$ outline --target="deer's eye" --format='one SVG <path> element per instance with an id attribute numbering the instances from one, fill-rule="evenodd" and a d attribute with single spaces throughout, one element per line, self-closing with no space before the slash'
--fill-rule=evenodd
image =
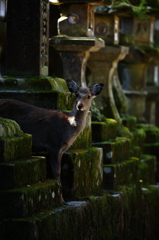
<path id="1" fill-rule="evenodd" d="M 89 99 L 92 97 L 89 95 L 86 97 Z"/>

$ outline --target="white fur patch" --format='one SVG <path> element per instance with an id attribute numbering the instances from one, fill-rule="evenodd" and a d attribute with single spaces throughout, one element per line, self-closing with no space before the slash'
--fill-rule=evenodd
<path id="1" fill-rule="evenodd" d="M 77 126 L 77 121 L 76 123 L 75 118 L 76 117 L 72 116 L 68 118 L 68 120 L 71 126 Z"/>

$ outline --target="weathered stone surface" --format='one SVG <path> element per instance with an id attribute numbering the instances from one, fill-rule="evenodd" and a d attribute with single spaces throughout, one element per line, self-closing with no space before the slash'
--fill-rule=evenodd
<path id="1" fill-rule="evenodd" d="M 1 91 L 0 92 L 0 98 L 9 98 L 14 99 L 31 104 L 36 106 L 45 108 L 50 109 L 69 110 L 72 109 L 74 103 L 74 99 L 75 99 L 74 95 L 70 93 L 67 87 L 65 80 L 59 78 L 45 77 L 36 77 L 32 78 L 28 78 L 21 80 L 20 80 L 16 78 L 7 78 L 3 80 L 0 81 L 0 84 L 3 90 Z"/>
<path id="2" fill-rule="evenodd" d="M 46 168 L 47 162 L 46 164 L 46 159 L 47 158 L 38 156 L 39 157 L 33 157 L 29 159 L 23 161 L 23 160 L 5 163 L 1 163 L 0 166 L 0 190 L 6 190 L 13 189 L 39 182 L 46 179 Z"/>
<path id="3" fill-rule="evenodd" d="M 114 139 L 116 136 L 117 126 L 117 122 L 113 119 L 106 119 L 106 121 L 104 122 L 94 122 L 93 120 L 92 125 L 92 141 L 95 142 L 102 142 L 110 139 Z"/>
<path id="4" fill-rule="evenodd" d="M 137 184 L 139 179 L 138 178 L 139 160 L 138 158 L 131 158 L 131 159 L 124 161 L 123 162 L 114 164 L 106 165 L 103 166 L 103 184 L 105 189 L 113 190 L 117 190 L 117 189 L 120 185 L 133 184 Z"/>
<path id="5" fill-rule="evenodd" d="M 156 167 L 156 157 L 152 155 L 142 155 L 140 160 L 139 167 L 139 177 L 143 182 L 143 186 L 145 186 L 149 184 L 155 184 Z"/>
<path id="6" fill-rule="evenodd" d="M 129 159 L 130 155 L 130 144 L 131 144 L 129 139 L 123 138 L 118 137 L 113 140 L 111 140 L 103 142 L 98 143 L 94 143 L 93 146 L 98 147 L 104 148 L 103 149 L 103 164 L 110 164 L 126 160 L 127 159 Z"/>
<path id="7" fill-rule="evenodd" d="M 137 120 L 135 116 L 122 116 L 122 124 L 126 127 L 131 131 L 135 130 L 136 126 L 136 124 Z"/>
<path id="8" fill-rule="evenodd" d="M 103 158 L 102 160 L 103 153 L 101 148 L 97 148 L 91 147 L 92 148 L 80 149 L 72 150 L 65 153 L 64 154 L 62 158 L 61 176 L 61 180 L 63 189 L 63 194 L 65 199 L 76 199 L 80 197 L 85 196 L 92 194 L 94 194 L 101 191 L 102 188 L 103 174 L 102 166 L 103 162 Z"/>
<path id="9" fill-rule="evenodd" d="M 30 216 L 34 213 L 37 212 L 43 208 L 49 208 L 50 206 L 55 207 L 61 205 L 61 201 L 60 186 L 58 182 L 54 180 L 46 180 L 48 181 L 44 182 L 28 186 L 28 187 L 16 189 L 14 190 L 0 191 L 0 219 L 2 220 L 8 218 L 20 218 Z"/>
<path id="10" fill-rule="evenodd" d="M 1 137 L 0 140 L 0 162 L 7 162 L 17 160 L 30 158 L 31 157 L 32 145 L 32 136 L 28 134 L 23 134 L 19 136 L 14 135 L 16 136 L 12 137 Z"/>

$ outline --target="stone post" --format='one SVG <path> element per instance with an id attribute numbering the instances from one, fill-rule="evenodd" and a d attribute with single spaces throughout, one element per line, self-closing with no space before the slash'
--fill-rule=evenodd
<path id="1" fill-rule="evenodd" d="M 49 25 L 49 0 L 12 0 L 8 1 L 7 28 L 7 51 L 6 55 L 7 61 L 7 70 L 6 74 L 9 76 L 23 77 L 29 76 L 48 75 L 48 47 Z"/>

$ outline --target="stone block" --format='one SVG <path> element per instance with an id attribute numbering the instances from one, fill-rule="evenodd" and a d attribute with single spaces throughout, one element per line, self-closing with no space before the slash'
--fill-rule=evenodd
<path id="1" fill-rule="evenodd" d="M 110 139 L 114 139 L 116 136 L 117 126 L 117 122 L 113 119 L 106 119 L 106 121 L 104 122 L 92 122 L 92 138 L 93 142 L 102 142 Z"/>
<path id="2" fill-rule="evenodd" d="M 143 182 L 143 186 L 150 184 L 155 184 L 156 167 L 156 157 L 152 155 L 142 155 L 140 160 L 139 167 L 139 177 Z"/>
<path id="3" fill-rule="evenodd" d="M 131 158 L 131 159 L 124 161 L 123 162 L 114 164 L 106 165 L 103 166 L 103 184 L 105 189 L 111 190 L 115 190 L 121 185 L 131 184 L 135 184 L 137 183 L 139 179 L 138 178 L 139 160 L 138 158 Z"/>
<path id="4" fill-rule="evenodd" d="M 35 183 L 39 183 L 38 182 L 46 179 L 46 168 L 47 162 L 46 164 L 46 159 L 47 158 L 38 156 L 39 157 L 33 157 L 29 159 L 25 160 L 15 161 L 0 164 L 0 190 L 6 190 L 18 188 Z"/>
<path id="5" fill-rule="evenodd" d="M 71 150 L 65 153 L 64 154 L 62 158 L 61 175 L 61 179 L 63 190 L 64 200 L 70 199 L 76 199 L 79 197 L 86 196 L 97 193 L 98 192 L 102 190 L 103 172 L 102 165 L 103 161 L 102 156 L 103 158 L 103 153 L 101 148 L 97 148 L 91 147 L 92 148 Z"/>
<path id="6" fill-rule="evenodd" d="M 103 164 L 112 164 L 117 162 L 124 161 L 124 160 L 129 158 L 130 156 L 130 140 L 126 138 L 123 138 L 119 137 L 112 140 L 111 140 L 103 142 L 98 143 L 94 143 L 93 146 L 98 147 L 104 148 L 103 149 Z"/>
<path id="7" fill-rule="evenodd" d="M 137 126 L 145 131 L 145 135 L 146 135 L 145 139 L 145 143 L 148 144 L 159 142 L 159 128 L 154 125 L 148 124 L 138 124 Z"/>
<path id="8" fill-rule="evenodd" d="M 20 136 L 9 137 L 3 138 L 3 136 L 0 140 L 0 163 L 12 161 L 17 160 L 30 158 L 31 157 L 32 145 L 32 141 L 31 143 L 32 137 L 32 136 L 28 134 L 24 134 Z"/>
<path id="9" fill-rule="evenodd" d="M 122 119 L 122 124 L 126 127 L 131 131 L 134 131 L 136 127 L 136 123 L 137 121 L 136 117 L 132 116 L 123 116 Z"/>
<path id="10" fill-rule="evenodd" d="M 144 130 L 143 129 L 139 129 L 137 128 L 131 133 L 133 133 L 132 144 L 134 146 L 139 146 L 141 148 L 141 152 L 143 151 L 143 147 L 145 142 L 145 139 L 146 135 Z"/>
<path id="11" fill-rule="evenodd" d="M 6 79 L 0 81 L 1 88 L 4 90 L 0 92 L 0 98 L 3 99 L 8 98 L 17 100 L 28 103 L 29 104 L 49 109 L 70 110 L 73 106 L 75 98 L 73 94 L 70 93 L 67 87 L 65 80 L 59 78 L 45 77 L 35 77 L 33 78 L 20 79 L 16 78 L 4 78 Z"/>
<path id="12" fill-rule="evenodd" d="M 54 180 L 47 180 L 46 182 L 42 182 L 37 184 L 31 185 L 27 187 L 11 190 L 4 191 L 0 191 L 0 218 L 1 220 L 9 218 L 20 218 L 30 216 L 34 213 L 39 211 L 44 208 L 49 208 L 50 206 L 55 207 L 61 205 L 61 195 L 60 186 L 58 182 Z"/>

